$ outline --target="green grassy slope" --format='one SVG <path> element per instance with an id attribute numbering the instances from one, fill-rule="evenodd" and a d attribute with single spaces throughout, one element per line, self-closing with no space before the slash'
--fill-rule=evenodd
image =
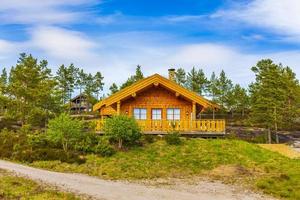
<path id="1" fill-rule="evenodd" d="M 183 145 L 177 146 L 173 146 L 167 145 L 164 141 L 160 141 L 141 147 L 137 147 L 125 152 L 120 152 L 113 156 L 108 158 L 99 157 L 94 155 L 87 156 L 87 163 L 80 165 L 62 163 L 58 161 L 46 162 L 36 162 L 32 164 L 34 166 L 59 171 L 78 172 L 109 179 L 142 179 L 172 177 L 183 178 L 194 176 L 208 175 L 224 179 L 222 172 L 226 175 L 226 169 L 217 174 L 218 168 L 226 166 L 234 166 L 236 170 L 227 179 L 238 179 L 270 194 L 288 199 L 300 199 L 300 160 L 292 160 L 281 155 L 261 148 L 257 145 L 237 140 L 213 140 L 191 139 L 185 141 Z"/>
<path id="2" fill-rule="evenodd" d="M 59 200 L 71 200 L 80 199 L 78 198 L 77 198 L 73 195 L 68 193 L 58 192 L 54 190 L 48 189 L 46 189 L 38 184 L 30 180 L 18 177 L 12 176 L 11 174 L 4 171 L 0 170 L 0 199 L 22 199 L 27 200 L 25 199 L 36 200 L 52 199 Z"/>

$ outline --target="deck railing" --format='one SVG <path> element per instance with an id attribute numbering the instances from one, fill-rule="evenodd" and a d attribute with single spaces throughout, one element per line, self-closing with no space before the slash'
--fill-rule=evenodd
<path id="1" fill-rule="evenodd" d="M 217 119 L 213 120 L 211 119 L 207 119 L 205 120 L 194 120 L 190 121 L 186 120 L 177 120 L 173 121 L 167 120 L 137 120 L 137 121 L 143 132 L 167 132 L 172 130 L 176 130 L 182 132 L 191 132 L 195 131 L 200 132 L 210 132 L 214 133 L 216 132 L 221 133 L 225 133 L 225 120 L 223 119 Z M 105 120 L 98 120 L 97 122 L 96 131 L 102 131 Z"/>

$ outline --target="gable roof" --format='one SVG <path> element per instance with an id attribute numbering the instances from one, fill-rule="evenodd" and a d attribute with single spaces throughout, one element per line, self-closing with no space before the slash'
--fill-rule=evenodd
<path id="1" fill-rule="evenodd" d="M 158 74 L 153 74 L 155 75 L 150 76 L 139 81 L 119 91 L 94 105 L 93 108 L 94 111 L 98 110 L 103 106 L 109 106 L 128 97 L 137 92 L 145 88 L 154 84 L 159 84 L 163 86 L 168 89 L 178 93 L 182 96 L 196 103 L 201 105 L 206 108 L 209 107 L 219 108 L 219 106 L 215 104 L 194 92 L 191 91 L 181 86 L 174 81 L 172 81 Z"/>

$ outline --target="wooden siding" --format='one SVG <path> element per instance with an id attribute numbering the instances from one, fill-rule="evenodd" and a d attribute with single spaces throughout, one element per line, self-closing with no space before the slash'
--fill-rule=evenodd
<path id="1" fill-rule="evenodd" d="M 147 109 L 147 118 L 148 120 L 152 119 L 152 109 L 162 109 L 162 119 L 167 120 L 167 108 L 180 108 L 180 120 L 189 120 L 191 115 L 192 102 L 185 100 L 180 97 L 176 97 L 175 93 L 169 91 L 159 86 L 157 87 L 153 86 L 147 90 L 140 93 L 135 97 L 132 97 L 121 103 L 121 113 L 129 116 L 133 116 L 133 108 L 143 108 Z"/>

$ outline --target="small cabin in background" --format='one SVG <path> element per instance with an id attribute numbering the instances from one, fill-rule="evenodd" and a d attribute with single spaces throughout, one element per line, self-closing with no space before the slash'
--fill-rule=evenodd
<path id="1" fill-rule="evenodd" d="M 219 106 L 199 95 L 177 84 L 174 79 L 175 77 L 175 69 L 169 69 L 169 79 L 157 74 L 151 76 L 139 81 L 132 85 L 127 87 L 103 100 L 93 106 L 93 111 L 99 112 L 99 118 L 97 125 L 97 130 L 101 131 L 106 118 L 115 115 L 127 115 L 136 119 L 141 128 L 144 133 L 152 133 L 162 134 L 174 129 L 186 133 L 202 134 L 204 133 L 225 134 L 225 120 L 221 119 L 201 119 L 201 113 L 207 110 L 218 109 Z"/>
<path id="2" fill-rule="evenodd" d="M 87 95 L 83 94 L 80 94 L 70 100 L 70 109 L 71 113 L 77 113 L 88 112 L 92 111 L 93 104 L 88 101 Z"/>

